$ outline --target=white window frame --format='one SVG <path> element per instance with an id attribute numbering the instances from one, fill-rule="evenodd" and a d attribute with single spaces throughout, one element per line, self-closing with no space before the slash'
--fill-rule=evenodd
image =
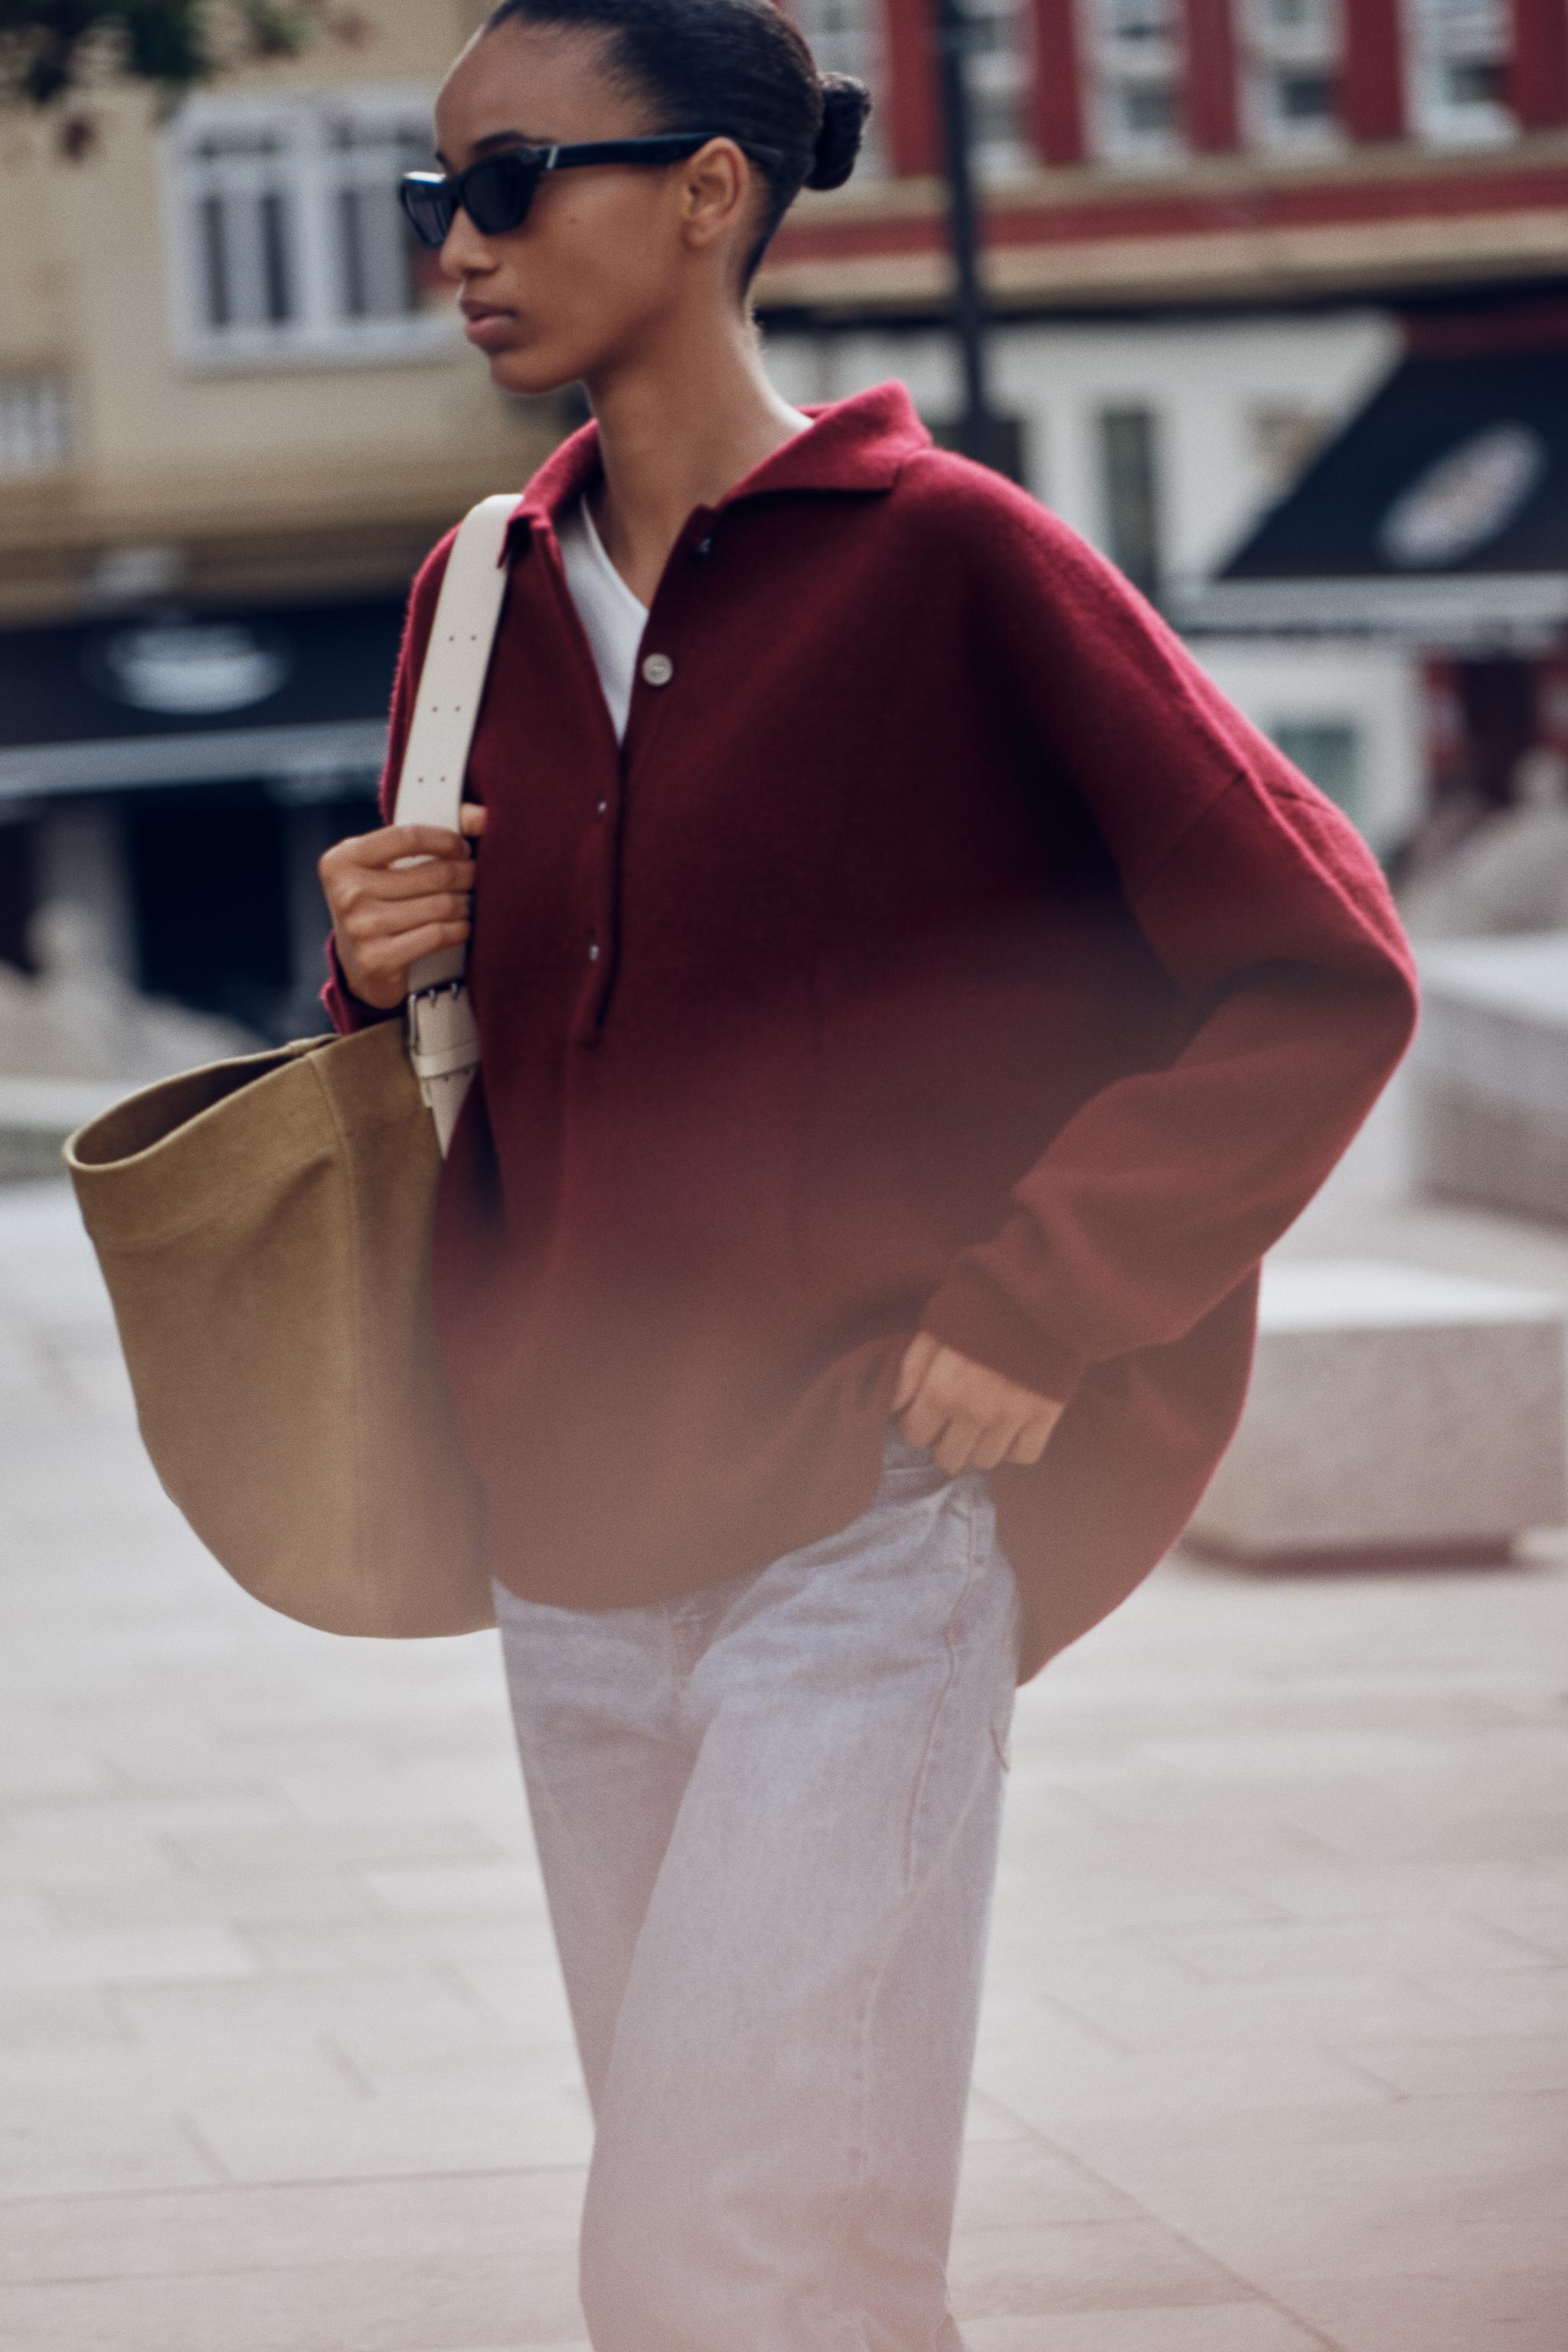
<path id="1" fill-rule="evenodd" d="M 872 91 L 873 102 L 855 176 L 881 176 L 889 168 L 885 135 L 888 76 L 888 45 L 883 0 L 792 0 L 792 12 L 821 72 L 840 72 L 864 81 Z"/>
<path id="2" fill-rule="evenodd" d="M 286 97 L 196 98 L 184 104 L 164 137 L 163 191 L 172 345 L 177 363 L 195 373 L 306 364 L 367 364 L 445 354 L 458 340 L 455 306 L 378 318 L 351 316 L 335 280 L 338 247 L 331 216 L 343 189 L 383 180 L 385 166 L 333 147 L 331 130 L 345 118 L 372 126 L 431 121 L 432 90 L 423 85 L 331 86 Z M 299 299 L 296 314 L 285 320 L 216 326 L 206 317 L 197 205 L 205 184 L 216 193 L 266 186 L 270 181 L 289 195 L 293 215 L 285 225 L 286 251 Z M 202 160 L 195 151 L 206 138 L 234 133 L 272 133 L 282 142 L 280 158 Z"/>
<path id="3" fill-rule="evenodd" d="M 1118 165 L 1159 167 L 1179 158 L 1187 151 L 1181 118 L 1184 61 L 1184 36 L 1181 0 L 1082 0 L 1088 13 L 1093 100 L 1094 148 L 1100 158 Z M 1158 87 L 1169 88 L 1173 101 L 1169 127 L 1146 132 L 1129 126 L 1121 117 L 1117 100 L 1121 93 Z"/>
<path id="4" fill-rule="evenodd" d="M 1342 72 L 1345 10 L 1357 0 L 1298 0 L 1303 20 L 1296 24 L 1280 21 L 1270 0 L 1243 0 L 1240 25 L 1244 51 L 1244 79 L 1248 138 L 1258 147 L 1285 152 L 1325 152 L 1344 144 L 1344 131 L 1337 107 L 1323 116 L 1292 119 L 1279 104 L 1282 85 L 1293 76 L 1320 77 L 1337 86 Z"/>
<path id="5" fill-rule="evenodd" d="M 68 385 L 63 373 L 47 370 L 0 371 L 0 483 L 40 480 L 67 470 L 72 460 L 73 438 Z"/>
<path id="6" fill-rule="evenodd" d="M 1506 65 L 1511 51 L 1511 14 L 1508 0 L 1405 0 L 1410 120 L 1418 134 L 1432 143 L 1453 146 L 1494 144 L 1517 135 L 1517 121 L 1507 104 L 1490 100 L 1455 101 L 1445 86 L 1447 70 L 1469 63 Z"/>
<path id="7" fill-rule="evenodd" d="M 990 30 L 994 36 L 986 45 L 972 45 L 966 49 L 965 63 L 973 134 L 973 161 L 978 176 L 986 181 L 1002 180 L 1037 169 L 1039 161 L 1031 117 L 1035 76 L 1034 13 L 1028 0 L 960 0 L 968 25 Z M 987 135 L 982 110 L 994 108 L 1012 123 L 998 135 Z"/>

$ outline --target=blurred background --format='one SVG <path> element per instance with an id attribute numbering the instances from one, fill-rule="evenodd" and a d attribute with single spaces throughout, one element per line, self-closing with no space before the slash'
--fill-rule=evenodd
<path id="1" fill-rule="evenodd" d="M 1244 1423 L 1185 1542 L 1128 1603 L 1023 1692 L 953 2279 L 971 2352 L 1555 2352 L 1568 2340 L 1568 0 L 790 0 L 823 65 L 865 77 L 878 96 L 867 163 L 844 191 L 800 201 L 758 289 L 773 377 L 801 403 L 901 375 L 939 438 L 996 462 L 1104 550 L 1165 613 L 1227 693 L 1347 811 L 1386 866 L 1421 953 L 1426 1008 L 1414 1055 L 1347 1159 L 1267 1265 L 1258 1365 Z M 481 12 L 468 0 L 0 0 L 0 2341 L 37 2352 L 584 2352 L 572 2242 L 590 2138 L 492 1643 L 329 1643 L 247 1601 L 183 1528 L 142 1454 L 107 1302 L 58 1164 L 63 1134 L 140 1079 L 321 1024 L 321 848 L 370 821 L 406 584 L 422 554 L 477 497 L 521 484 L 584 409 L 498 394 L 394 202 L 398 173 L 428 159 L 433 89 Z M 979 218 L 966 299 L 963 196 Z"/>
<path id="2" fill-rule="evenodd" d="M 969 0 L 964 44 L 971 152 L 982 198 L 991 391 L 1002 461 L 1163 605 L 1226 691 L 1355 817 L 1434 929 L 1475 928 L 1433 878 L 1461 845 L 1510 812 L 1560 823 L 1568 733 L 1568 16 L 1561 0 Z M 0 116 L 0 1069 L 74 1076 L 204 1050 L 204 1034 L 135 1019 L 124 989 L 268 1038 L 314 1025 L 323 921 L 313 866 L 326 842 L 366 816 L 405 588 L 418 557 L 475 496 L 520 483 L 581 410 L 503 397 L 458 335 L 451 290 L 405 235 L 393 194 L 399 172 L 428 157 L 432 89 L 479 13 L 466 1 L 367 0 L 352 16 L 322 16 L 298 53 L 242 59 L 159 121 L 146 89 L 98 79 L 89 101 Z M 759 293 L 774 378 L 792 399 L 826 399 L 897 373 L 941 436 L 962 437 L 961 354 L 949 329 L 942 125 L 925 0 L 795 0 L 822 64 L 862 74 L 878 95 L 868 158 L 845 192 L 804 199 L 775 247 Z M 1538 913 L 1547 895 L 1537 837 L 1524 861 Z"/>

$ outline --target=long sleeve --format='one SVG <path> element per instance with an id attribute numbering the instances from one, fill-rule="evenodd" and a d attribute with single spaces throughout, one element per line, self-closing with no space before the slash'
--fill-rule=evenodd
<path id="1" fill-rule="evenodd" d="M 994 1235 L 961 1252 L 927 1305 L 922 1328 L 1045 1395 L 1067 1400 L 1089 1365 L 1180 1339 L 1243 1282 L 1331 1171 L 1388 1078 L 1411 1035 L 1415 1003 L 1412 962 L 1379 868 L 1351 823 L 1219 695 L 1173 635 L 1091 551 L 1047 517 L 1012 509 L 989 548 L 978 593 L 1001 681 L 1040 740 L 1042 763 L 1079 794 L 1118 868 L 1130 912 L 1181 999 L 1187 1041 L 1170 1065 L 1117 1081 L 1085 1103 L 1011 1188 L 1012 1213 Z"/>

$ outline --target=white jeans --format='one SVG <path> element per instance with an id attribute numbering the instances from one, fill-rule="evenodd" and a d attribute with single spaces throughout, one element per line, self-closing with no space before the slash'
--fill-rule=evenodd
<path id="1" fill-rule="evenodd" d="M 871 1507 L 848 1528 L 752 1573 L 678 1601 L 590 1613 L 530 1602 L 497 1588 L 500 1622 L 529 1801 L 596 2128 L 583 2229 L 582 2292 L 595 2352 L 962 2352 L 945 2278 L 994 1869 L 1016 1656 L 1016 1591 L 983 1473 L 952 1478 L 889 1427 L 882 1485 Z"/>

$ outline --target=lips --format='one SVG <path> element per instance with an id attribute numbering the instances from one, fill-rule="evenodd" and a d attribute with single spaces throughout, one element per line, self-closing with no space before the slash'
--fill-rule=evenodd
<path id="1" fill-rule="evenodd" d="M 476 304 L 462 304 L 466 322 L 465 331 L 468 340 L 481 348 L 493 349 L 501 347 L 510 337 L 515 315 L 508 310 Z"/>

